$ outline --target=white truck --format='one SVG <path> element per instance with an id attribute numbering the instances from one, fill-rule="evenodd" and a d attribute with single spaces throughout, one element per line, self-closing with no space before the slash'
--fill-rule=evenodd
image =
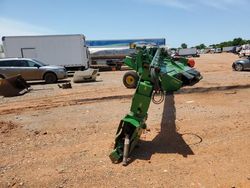
<path id="1" fill-rule="evenodd" d="M 0 44 L 0 59 L 5 57 L 4 54 L 3 46 Z"/>
<path id="2" fill-rule="evenodd" d="M 242 45 L 239 52 L 239 57 L 250 56 L 250 44 L 244 44 L 246 45 Z"/>
<path id="3" fill-rule="evenodd" d="M 85 36 L 81 34 L 77 34 L 73 35 L 52 35 L 30 36 L 6 36 L 2 37 L 4 52 L 6 58 L 11 57 L 18 57 L 31 58 L 36 59 L 47 64 L 64 66 L 68 70 L 73 70 L 71 71 L 80 70 L 84 70 L 89 68 L 89 55 L 88 48 L 85 41 Z"/>
<path id="4" fill-rule="evenodd" d="M 178 55 L 181 56 L 188 57 L 186 56 L 199 57 L 199 55 L 197 49 L 198 48 L 188 48 L 184 49 L 179 49 L 178 51 Z"/>

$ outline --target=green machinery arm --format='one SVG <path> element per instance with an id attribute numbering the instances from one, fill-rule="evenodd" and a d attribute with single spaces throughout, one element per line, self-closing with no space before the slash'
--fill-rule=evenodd
<path id="1" fill-rule="evenodd" d="M 146 121 L 148 114 L 147 114 L 152 97 L 153 102 L 158 104 L 164 100 L 164 92 L 170 92 L 175 91 L 186 85 L 190 85 L 196 83 L 202 78 L 199 72 L 188 66 L 188 59 L 180 58 L 177 60 L 170 57 L 164 48 L 155 48 L 137 47 L 135 55 L 126 57 L 125 64 L 135 70 L 139 74 L 139 79 L 135 93 L 133 97 L 130 112 L 121 120 L 116 133 L 114 149 L 109 156 L 113 163 L 118 163 L 123 161 L 123 165 L 127 165 L 127 158 L 136 145 L 143 131 L 146 127 Z M 154 96 L 159 93 L 161 96 L 160 100 L 156 101 Z"/>

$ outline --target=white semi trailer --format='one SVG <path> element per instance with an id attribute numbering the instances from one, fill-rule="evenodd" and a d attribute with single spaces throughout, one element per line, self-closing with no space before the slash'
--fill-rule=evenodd
<path id="1" fill-rule="evenodd" d="M 88 49 L 85 42 L 85 36 L 81 34 L 77 34 L 73 35 L 52 35 L 30 36 L 6 36 L 2 37 L 2 40 L 4 49 L 4 53 L 6 58 L 11 57 L 16 57 L 33 58 L 45 63 L 46 64 L 57 65 L 64 66 L 68 70 L 83 70 L 89 68 L 89 54 Z"/>
<path id="2" fill-rule="evenodd" d="M 185 49 L 179 49 L 178 54 L 180 56 L 184 56 L 185 57 L 186 56 L 199 57 L 199 55 L 197 49 L 198 48 L 187 48 Z"/>

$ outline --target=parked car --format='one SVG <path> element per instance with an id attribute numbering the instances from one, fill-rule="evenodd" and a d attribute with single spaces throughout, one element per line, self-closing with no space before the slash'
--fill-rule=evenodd
<path id="1" fill-rule="evenodd" d="M 243 58 L 236 61 L 232 64 L 233 69 L 237 71 L 250 70 L 250 56 L 246 57 L 248 58 Z"/>
<path id="2" fill-rule="evenodd" d="M 4 79 L 5 78 L 16 75 L 20 74 L 26 81 L 37 80 L 45 80 L 46 83 L 53 83 L 57 82 L 58 79 L 62 79 L 67 78 L 67 73 L 65 68 L 61 66 L 47 65 L 37 60 L 28 58 L 3 58 L 5 59 L 0 59 L 0 78 Z"/>

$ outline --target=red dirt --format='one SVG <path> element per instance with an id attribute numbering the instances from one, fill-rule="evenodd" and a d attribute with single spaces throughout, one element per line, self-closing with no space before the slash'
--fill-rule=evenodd
<path id="1" fill-rule="evenodd" d="M 0 130 L 5 133 L 0 133 L 0 187 L 151 187 L 250 187 L 250 151 L 249 147 L 250 139 L 250 123 L 249 119 L 250 111 L 250 72 L 236 72 L 231 70 L 231 64 L 238 57 L 231 54 L 208 54 L 195 59 L 197 67 L 205 78 L 195 86 L 184 88 L 173 96 L 168 96 L 163 104 L 157 105 L 151 104 L 147 123 L 148 128 L 142 136 L 139 148 L 134 149 L 130 163 L 126 168 L 119 164 L 112 164 L 108 156 L 112 148 L 117 127 L 120 120 L 129 110 L 132 95 L 134 91 L 126 89 L 122 84 L 122 75 L 126 72 L 108 72 L 102 73 L 98 81 L 93 83 L 73 84 L 73 89 L 65 90 L 60 89 L 56 85 L 44 85 L 37 83 L 31 86 L 35 89 L 26 95 L 13 98 L 0 98 Z"/>

